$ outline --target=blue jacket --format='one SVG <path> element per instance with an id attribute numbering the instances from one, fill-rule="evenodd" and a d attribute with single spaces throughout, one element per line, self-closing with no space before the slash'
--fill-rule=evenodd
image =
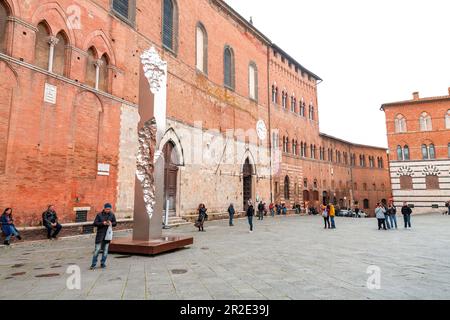
<path id="1" fill-rule="evenodd" d="M 9 224 L 10 219 L 9 218 L 7 215 L 3 215 L 1 216 L 2 230 L 5 235 L 5 236 L 9 236 L 11 233 L 11 227 L 10 229 L 11 224 Z"/>

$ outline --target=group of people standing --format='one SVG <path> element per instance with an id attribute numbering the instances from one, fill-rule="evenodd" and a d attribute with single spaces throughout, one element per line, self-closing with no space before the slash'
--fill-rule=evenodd
<path id="1" fill-rule="evenodd" d="M 336 214 L 334 205 L 333 204 L 330 204 L 326 205 L 322 205 L 322 216 L 324 220 L 324 225 L 325 223 L 324 229 L 336 229 L 335 218 Z"/>
<path id="2" fill-rule="evenodd" d="M 394 203 L 391 201 L 387 207 L 382 203 L 377 203 L 375 211 L 376 217 L 378 221 L 378 230 L 398 229 L 397 220 L 397 209 Z M 412 210 L 410 206 L 404 201 L 401 211 L 404 221 L 404 228 L 411 228 L 411 218 Z"/>

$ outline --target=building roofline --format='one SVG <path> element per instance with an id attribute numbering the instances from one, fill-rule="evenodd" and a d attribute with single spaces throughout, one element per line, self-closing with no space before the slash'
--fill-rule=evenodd
<path id="1" fill-rule="evenodd" d="M 276 49 L 278 51 L 303 71 L 307 73 L 314 78 L 319 81 L 324 81 L 321 78 L 301 65 L 297 60 L 293 58 L 282 49 L 276 45 L 264 34 L 248 21 L 228 4 L 223 0 L 211 0 L 215 3 L 225 10 L 226 10 L 239 22 L 249 29 L 264 42 L 269 46 Z"/>
<path id="2" fill-rule="evenodd" d="M 318 76 L 304 67 L 291 56 L 278 46 L 276 44 L 272 43 L 271 45 L 273 49 L 274 49 L 284 56 L 303 71 L 307 73 L 319 81 L 323 81 L 323 79 L 322 79 Z"/>
<path id="3" fill-rule="evenodd" d="M 440 96 L 432 97 L 422 98 L 415 100 L 410 100 L 400 101 L 396 102 L 386 103 L 381 106 L 380 110 L 384 111 L 385 108 L 390 107 L 401 106 L 399 105 L 417 104 L 426 103 L 438 101 L 444 101 L 449 100 L 450 102 L 450 95 L 446 96 Z"/>
<path id="4" fill-rule="evenodd" d="M 361 144 L 355 143 L 339 138 L 335 137 L 325 133 L 320 132 L 319 135 L 319 136 L 334 140 L 356 147 L 360 147 L 376 149 L 387 151 L 388 149 L 388 148 L 376 146 Z"/>

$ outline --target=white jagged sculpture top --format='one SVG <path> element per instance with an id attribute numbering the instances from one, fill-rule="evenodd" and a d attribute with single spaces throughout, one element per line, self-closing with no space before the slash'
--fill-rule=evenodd
<path id="1" fill-rule="evenodd" d="M 155 94 L 160 90 L 166 76 L 166 71 L 167 62 L 162 60 L 160 56 L 153 45 L 150 49 L 145 51 L 141 56 L 141 60 L 146 77 L 149 83 L 151 92 Z"/>

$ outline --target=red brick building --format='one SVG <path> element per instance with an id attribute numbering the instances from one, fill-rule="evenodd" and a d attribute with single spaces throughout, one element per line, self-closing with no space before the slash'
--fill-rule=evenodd
<path id="1" fill-rule="evenodd" d="M 319 133 L 317 85 L 320 78 L 303 67 L 222 1 L 188 0 L 129 1 L 125 0 L 37 1 L 0 0 L 0 206 L 13 206 L 18 224 L 32 225 L 40 223 L 40 214 L 50 203 L 55 204 L 63 222 L 90 220 L 105 202 L 112 202 L 121 218 L 133 214 L 137 111 L 140 100 L 139 84 L 142 79 L 140 55 L 151 46 L 155 46 L 169 67 L 167 108 L 168 122 L 166 137 L 158 148 L 166 152 L 166 194 L 172 215 L 181 216 L 194 212 L 199 202 L 205 202 L 211 212 L 224 210 L 233 201 L 240 210 L 248 200 L 281 201 L 289 204 L 330 200 L 366 203 L 372 209 L 375 202 L 390 197 L 386 153 L 383 149 L 356 145 Z M 280 171 L 276 164 L 274 150 L 282 151 Z M 256 135 L 256 127 L 268 130 L 267 137 Z M 291 109 L 291 95 L 295 102 Z"/>
<path id="2" fill-rule="evenodd" d="M 412 99 L 398 102 L 384 104 L 381 109 L 385 112 L 390 155 L 390 171 L 394 200 L 399 207 L 405 200 L 415 208 L 414 212 L 419 213 L 440 212 L 446 210 L 445 204 L 450 198 L 450 88 L 449 95 L 434 97 L 420 98 L 419 93 L 415 92 Z"/>

